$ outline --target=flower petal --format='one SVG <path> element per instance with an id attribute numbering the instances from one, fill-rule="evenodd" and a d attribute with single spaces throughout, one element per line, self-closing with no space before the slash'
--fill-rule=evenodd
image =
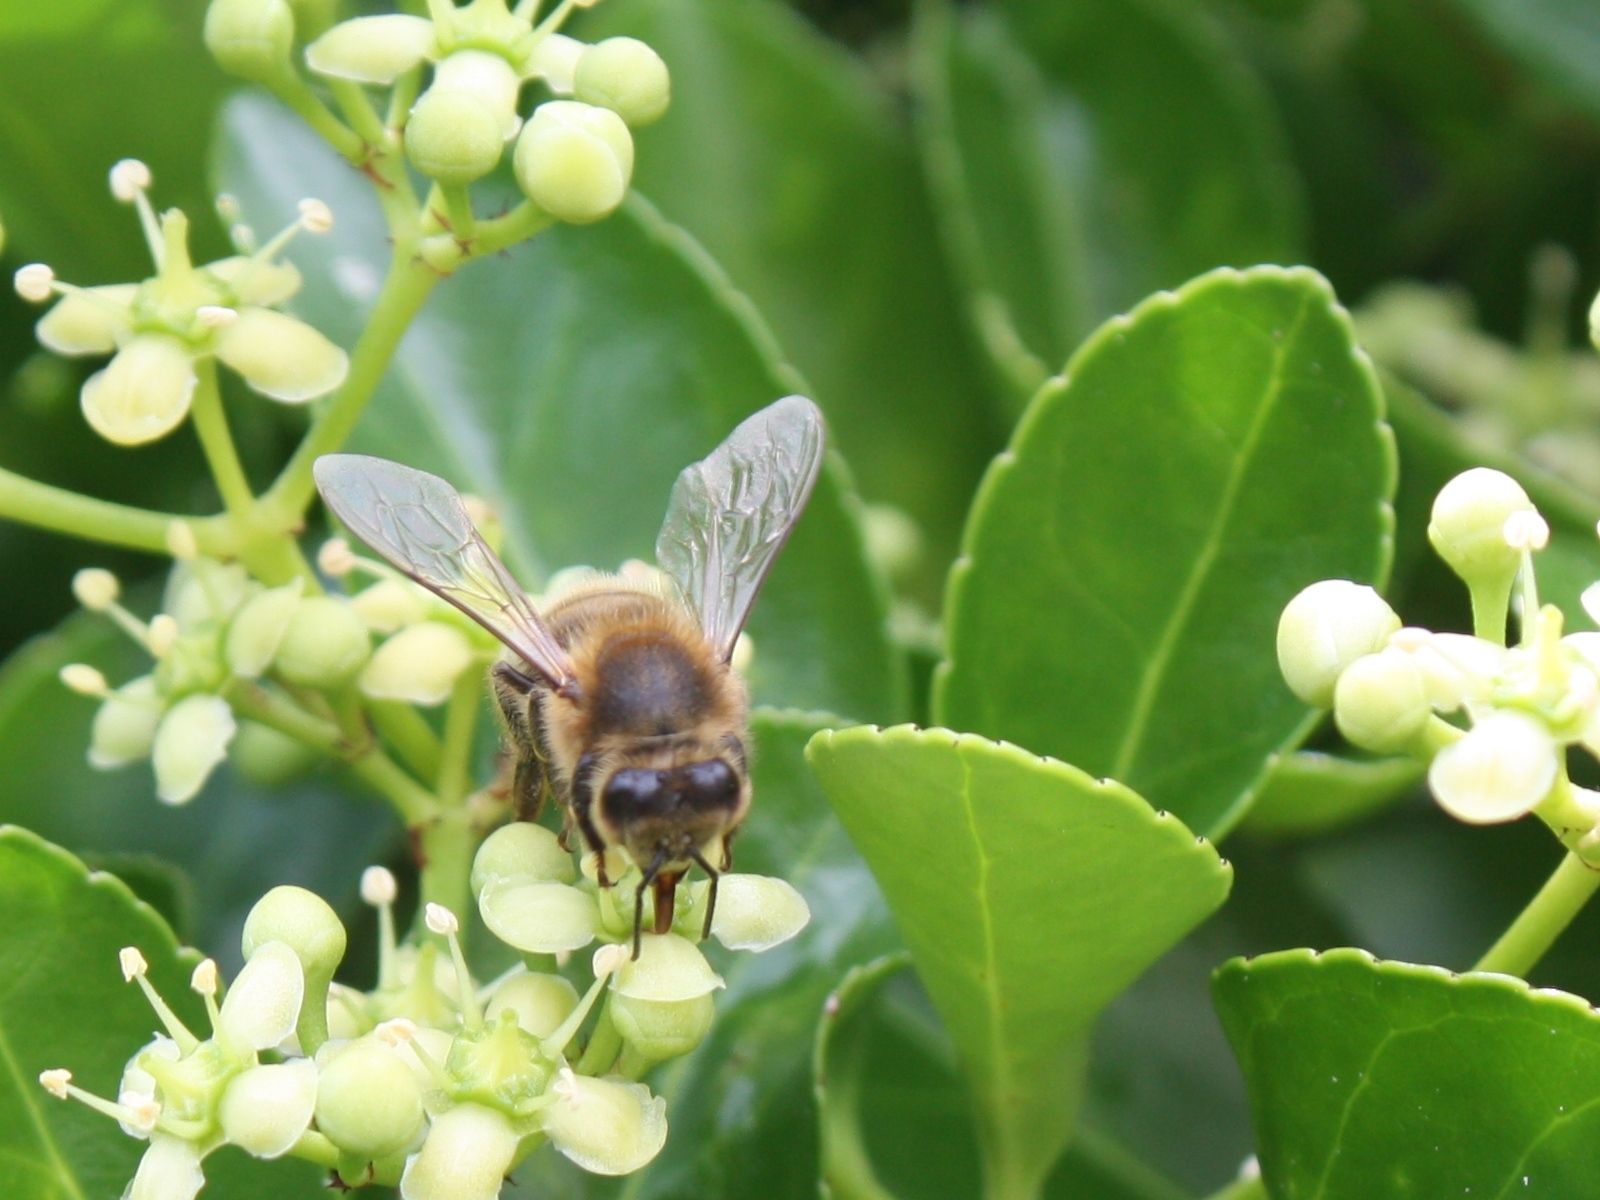
<path id="1" fill-rule="evenodd" d="M 194 1143 L 166 1133 L 156 1132 L 151 1136 L 149 1145 L 141 1159 L 135 1175 L 124 1194 L 123 1200 L 192 1200 L 204 1184 L 200 1150 Z"/>
<path id="2" fill-rule="evenodd" d="M 103 701 L 94 718 L 87 757 L 90 765 L 98 770 L 110 770 L 149 757 L 162 712 L 162 704 L 152 675 L 135 678 L 114 691 Z"/>
<path id="3" fill-rule="evenodd" d="M 359 687 L 364 694 L 375 699 L 398 700 L 426 707 L 440 704 L 449 698 L 457 678 L 472 664 L 472 649 L 466 635 L 454 626 L 435 621 L 423 621 L 398 632 L 379 646 L 359 678 Z"/>
<path id="4" fill-rule="evenodd" d="M 614 988 L 620 994 L 644 1000 L 665 1001 L 691 1000 L 725 986 L 724 981 L 712 969 L 698 946 L 678 934 L 645 934 L 641 940 L 640 956 L 624 963 L 615 976 Z"/>
<path id="5" fill-rule="evenodd" d="M 242 1072 L 228 1083 L 219 1105 L 219 1119 L 225 1138 L 257 1158 L 276 1159 L 292 1149 L 310 1125 L 317 1097 L 318 1073 L 316 1065 L 306 1058 L 289 1062 L 255 1067 Z"/>
<path id="6" fill-rule="evenodd" d="M 381 85 L 390 84 L 400 75 L 436 54 L 433 23 L 425 18 L 401 14 L 384 14 L 350 19 L 335 25 L 306 49 L 306 64 L 314 71 L 325 76 Z"/>
<path id="7" fill-rule="evenodd" d="M 112 359 L 107 368 L 90 377 L 81 388 L 81 407 L 91 427 L 108 440 L 119 445 L 136 445 L 156 440 L 173 430 L 187 415 L 197 381 L 190 352 L 179 340 L 164 334 L 140 334 L 132 338 Z"/>
<path id="8" fill-rule="evenodd" d="M 1477 824 L 1497 823 L 1517 819 L 1532 810 L 1549 792 L 1555 781 L 1558 767 L 1556 743 L 1542 723 L 1530 716 L 1510 710 L 1489 713 L 1458 741 L 1438 752 L 1429 770 L 1429 784 L 1440 805 L 1460 820 Z"/>
<path id="9" fill-rule="evenodd" d="M 186 803 L 200 791 L 212 771 L 224 758 L 237 728 L 230 706 L 218 696 L 198 693 L 180 700 L 162 718 L 156 730 L 152 754 L 158 796 L 164 803 L 175 805 Z"/>
<path id="10" fill-rule="evenodd" d="M 588 892 L 560 883 L 513 879 L 492 881 L 485 886 L 479 898 L 480 910 L 486 925 L 497 937 L 518 949 L 535 953 L 554 953 L 579 949 L 594 940 L 600 928 L 598 905 Z"/>
<path id="11" fill-rule="evenodd" d="M 116 350 L 119 341 L 131 332 L 131 306 L 138 290 L 138 284 L 120 284 L 84 289 L 91 295 L 68 294 L 56 303 L 36 325 L 36 335 L 41 343 L 56 353 L 66 355 L 84 355 L 110 353 Z"/>
<path id="12" fill-rule="evenodd" d="M 271 308 L 291 298 L 300 288 L 303 279 L 297 268 L 290 262 L 256 262 L 252 257 L 239 255 L 212 262 L 204 268 L 229 290 L 238 304 Z"/>
<path id="13" fill-rule="evenodd" d="M 420 1152 L 408 1159 L 400 1184 L 402 1200 L 493 1200 L 498 1196 L 521 1139 L 506 1116 L 495 1110 L 471 1102 L 456 1105 L 435 1119 Z"/>
<path id="14" fill-rule="evenodd" d="M 753 874 L 723 874 L 718 882 L 717 902 L 711 933 L 729 949 L 763 951 L 793 938 L 810 922 L 810 910 L 803 896 L 785 880 Z"/>
<path id="15" fill-rule="evenodd" d="M 348 372 L 348 357 L 345 352 L 312 327 L 292 317 L 264 308 L 246 306 L 239 310 L 238 319 L 218 333 L 216 356 L 239 374 L 258 392 L 285 403 L 302 403 L 328 393 L 340 385 Z"/>
<path id="16" fill-rule="evenodd" d="M 653 1096 L 646 1086 L 617 1078 L 597 1079 L 566 1072 L 554 1086 L 558 1099 L 542 1112 L 541 1124 L 546 1135 L 559 1151 L 583 1169 L 600 1175 L 623 1175 L 638 1170 L 650 1162 L 664 1145 L 667 1132 L 665 1099 Z"/>
<path id="17" fill-rule="evenodd" d="M 278 1046 L 295 1027 L 304 993 L 304 975 L 299 959 L 289 946 L 281 942 L 269 942 L 257 947 L 225 996 L 220 1013 L 221 1032 L 237 1046 L 256 1052 Z"/>

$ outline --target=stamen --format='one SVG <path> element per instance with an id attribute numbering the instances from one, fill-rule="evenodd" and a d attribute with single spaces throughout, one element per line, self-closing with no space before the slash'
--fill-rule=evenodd
<path id="1" fill-rule="evenodd" d="M 226 225 L 232 226 L 240 221 L 242 211 L 240 203 L 236 197 L 229 193 L 224 192 L 217 195 L 215 199 L 215 209 L 220 220 Z"/>
<path id="2" fill-rule="evenodd" d="M 103 699 L 111 692 L 103 673 L 91 666 L 80 663 L 71 663 L 63 666 L 59 672 L 59 678 L 63 684 L 73 691 L 86 696 Z"/>
<path id="3" fill-rule="evenodd" d="M 408 1018 L 398 1017 L 379 1023 L 374 1030 L 375 1036 L 389 1046 L 397 1048 L 401 1045 L 414 1039 L 418 1031 L 418 1027 L 414 1021 Z"/>
<path id="4" fill-rule="evenodd" d="M 1548 524 L 1536 511 L 1520 510 L 1511 514 L 1506 520 L 1503 527 L 1503 536 L 1510 547 L 1517 550 L 1543 550 L 1548 543 L 1550 532 Z"/>
<path id="5" fill-rule="evenodd" d="M 396 962 L 397 950 L 392 905 L 397 893 L 397 885 L 393 874 L 381 866 L 366 868 L 361 878 L 360 890 L 363 901 L 378 908 L 379 937 L 378 990 L 386 990 L 400 986 Z"/>
<path id="6" fill-rule="evenodd" d="M 307 232 L 318 235 L 330 232 L 334 225 L 334 217 L 328 205 L 319 199 L 313 198 L 306 198 L 299 201 L 298 207 L 301 225 Z"/>
<path id="7" fill-rule="evenodd" d="M 68 1087 L 73 1077 L 71 1071 L 66 1069 L 50 1069 L 41 1072 L 38 1078 L 41 1085 L 54 1096 L 59 1099 L 66 1099 L 69 1095 Z"/>
<path id="8" fill-rule="evenodd" d="M 119 961 L 125 981 L 132 981 L 138 984 L 171 1038 L 178 1044 L 181 1053 L 189 1054 L 200 1045 L 200 1041 L 182 1022 L 159 995 L 147 978 L 148 964 L 137 947 L 129 946 L 119 951 Z"/>
<path id="9" fill-rule="evenodd" d="M 439 904 L 429 903 L 425 910 L 425 924 L 430 931 L 446 937 L 457 977 L 463 1023 L 468 1030 L 480 1030 L 483 1024 L 483 1015 L 458 937 L 459 921 L 449 909 Z"/>
<path id="10" fill-rule="evenodd" d="M 170 614 L 162 613 L 156 615 L 150 622 L 146 641 L 150 654 L 158 660 L 166 657 L 172 649 L 179 635 L 179 628 L 175 619 Z"/>
<path id="11" fill-rule="evenodd" d="M 120 592 L 120 580 L 111 572 L 101 568 L 86 568 L 75 573 L 71 585 L 74 596 L 85 609 L 92 612 L 103 612 L 118 599 Z"/>
<path id="12" fill-rule="evenodd" d="M 595 978 L 579 1004 L 560 1026 L 541 1042 L 542 1052 L 551 1059 L 560 1057 L 583 1024 L 604 988 L 609 977 L 629 959 L 629 952 L 626 946 L 609 944 L 599 948 L 594 954 L 592 962 Z"/>
<path id="13" fill-rule="evenodd" d="M 319 569 L 331 577 L 340 578 L 350 573 L 355 568 L 356 558 L 348 542 L 342 538 L 334 537 L 325 541 L 318 551 L 317 562 Z M 363 876 L 363 896 L 365 897 L 365 876 Z"/>
<path id="14" fill-rule="evenodd" d="M 196 320 L 202 326 L 208 328 L 224 328 L 238 321 L 238 311 L 230 307 L 215 305 L 203 305 L 196 309 Z"/>
<path id="15" fill-rule="evenodd" d="M 54 294 L 56 280 L 54 271 L 48 265 L 41 263 L 30 263 L 16 270 L 13 278 L 15 291 L 23 299 L 32 303 L 44 303 Z"/>
<path id="16" fill-rule="evenodd" d="M 217 1002 L 217 996 L 219 989 L 219 973 L 215 960 L 207 958 L 197 965 L 191 977 L 191 988 L 203 997 L 211 1029 L 215 1033 L 220 1027 L 220 1014 Z"/>
<path id="17" fill-rule="evenodd" d="M 146 1133 L 154 1129 L 161 1110 L 160 1104 L 152 1097 L 130 1092 L 123 1093 L 118 1102 L 112 1102 L 73 1085 L 71 1072 L 65 1069 L 54 1069 L 41 1072 L 38 1082 L 57 1099 L 75 1099 L 96 1111 Z"/>
<path id="18" fill-rule="evenodd" d="M 258 239 L 252 227 L 243 223 L 237 223 L 230 227 L 229 236 L 231 243 L 240 254 L 253 255 L 258 248 Z"/>
<path id="19" fill-rule="evenodd" d="M 153 178 L 148 166 L 140 160 L 129 158 L 120 160 L 114 164 L 109 173 L 109 185 L 114 198 L 123 203 L 133 203 L 138 194 L 152 187 Z"/>
<path id="20" fill-rule="evenodd" d="M 169 552 L 176 560 L 188 561 L 197 558 L 199 554 L 199 547 L 192 529 L 186 521 L 174 520 L 168 526 L 165 538 Z"/>

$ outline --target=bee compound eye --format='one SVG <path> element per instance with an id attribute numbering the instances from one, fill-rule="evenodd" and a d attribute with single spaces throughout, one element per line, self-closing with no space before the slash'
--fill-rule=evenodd
<path id="1" fill-rule="evenodd" d="M 668 800 L 661 771 L 644 768 L 627 768 L 614 773 L 604 787 L 603 800 L 607 812 L 615 817 L 644 813 L 659 809 Z"/>
<path id="2" fill-rule="evenodd" d="M 682 768 L 687 796 L 691 804 L 697 807 L 709 807 L 730 805 L 736 801 L 739 789 L 738 780 L 729 764 L 721 759 L 713 759 L 695 763 Z"/>

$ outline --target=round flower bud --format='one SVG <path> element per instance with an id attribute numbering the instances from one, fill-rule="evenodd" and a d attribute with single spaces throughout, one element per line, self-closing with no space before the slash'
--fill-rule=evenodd
<path id="1" fill-rule="evenodd" d="M 404 701 L 421 706 L 435 706 L 448 699 L 458 677 L 472 664 L 472 648 L 465 634 L 454 626 L 435 621 L 423 621 L 402 630 L 383 642 L 377 649 L 360 676 L 359 685 L 362 692 L 372 698 Z"/>
<path id="2" fill-rule="evenodd" d="M 521 188 L 532 200 L 558 219 L 573 223 L 589 223 L 606 217 L 622 203 L 630 180 L 633 163 L 633 142 L 624 121 L 610 110 L 572 101 L 551 101 L 538 106 L 518 140 L 513 165 Z"/>
<path id="3" fill-rule="evenodd" d="M 587 48 L 580 57 L 573 76 L 576 99 L 614 111 L 631 127 L 638 128 L 652 123 L 665 113 L 670 99 L 670 81 L 667 66 L 657 53 L 643 41 L 629 37 L 611 37 Z"/>
<path id="4" fill-rule="evenodd" d="M 424 602 L 413 586 L 398 580 L 383 580 L 365 589 L 352 598 L 351 606 L 372 631 L 382 634 L 390 634 L 403 627 L 423 619 L 426 612 Z"/>
<path id="5" fill-rule="evenodd" d="M 695 944 L 676 934 L 663 935 L 646 934 L 642 939 L 639 958 L 626 961 L 616 975 L 613 987 L 616 995 L 651 1001 L 684 1001 L 704 996 L 726 985 L 711 968 L 704 955 Z"/>
<path id="6" fill-rule="evenodd" d="M 516 821 L 495 830 L 479 847 L 472 866 L 471 883 L 474 894 L 479 894 L 489 882 L 508 880 L 569 883 L 576 878 L 571 853 L 563 849 L 554 833 L 532 822 Z"/>
<path id="7" fill-rule="evenodd" d="M 185 345 L 168 334 L 137 334 L 115 354 L 108 366 L 85 381 L 80 392 L 81 408 L 89 424 L 98 434 L 117 445 L 136 445 L 155 440 L 172 431 L 188 413 L 197 379 L 190 353 Z"/>
<path id="8" fill-rule="evenodd" d="M 730 949 L 763 951 L 795 937 L 810 921 L 810 911 L 804 897 L 786 880 L 751 874 L 724 874 L 719 881 L 716 907 L 713 916 L 712 935 Z"/>
<path id="9" fill-rule="evenodd" d="M 225 644 L 225 655 L 231 671 L 242 678 L 256 679 L 267 670 L 276 655 L 303 593 L 304 581 L 298 576 L 287 585 L 260 592 L 242 605 L 230 623 Z"/>
<path id="10" fill-rule="evenodd" d="M 512 976 L 497 988 L 485 1006 L 485 1014 L 492 1018 L 508 1010 L 514 1013 L 518 1025 L 528 1034 L 540 1039 L 550 1036 L 577 1007 L 579 1000 L 578 993 L 568 981 L 557 975 L 538 973 L 525 973 Z"/>
<path id="11" fill-rule="evenodd" d="M 217 333 L 216 356 L 245 379 L 255 391 L 284 403 L 301 404 L 331 392 L 345 381 L 349 365 L 347 353 L 311 326 L 283 313 L 260 307 L 239 308 L 237 318 Z"/>
<path id="12" fill-rule="evenodd" d="M 375 1037 L 362 1037 L 339 1049 L 322 1065 L 316 1093 L 315 1111 L 319 1130 L 344 1151 L 369 1162 L 410 1150 L 423 1130 L 424 1118 L 422 1090 L 410 1065 L 398 1052 Z"/>
<path id="13" fill-rule="evenodd" d="M 102 770 L 114 769 L 150 756 L 162 712 L 162 704 L 153 677 L 146 675 L 130 681 L 107 696 L 97 711 L 92 724 L 88 761 L 92 767 Z"/>
<path id="14" fill-rule="evenodd" d="M 346 932 L 336 913 L 323 899 L 306 889 L 290 885 L 280 885 L 267 892 L 251 909 L 244 926 L 240 948 L 248 961 L 259 947 L 272 942 L 282 943 L 294 951 L 307 977 L 331 977 L 346 950 Z"/>
<path id="15" fill-rule="evenodd" d="M 159 799 L 170 805 L 184 804 L 198 793 L 214 768 L 225 758 L 227 749 L 236 731 L 236 724 L 228 703 L 216 695 L 197 693 L 180 700 L 159 719 L 152 745 L 152 760 Z"/>
<path id="16" fill-rule="evenodd" d="M 688 1000 L 670 1001 L 643 1000 L 618 993 L 612 998 L 610 1009 L 613 1020 L 624 1041 L 630 1045 L 643 1057 L 652 1061 L 660 1061 L 688 1054 L 697 1047 L 707 1034 L 713 1021 L 715 1007 L 712 995 L 708 993 Z"/>
<path id="17" fill-rule="evenodd" d="M 663 1147 L 667 1131 L 665 1099 L 652 1096 L 646 1086 L 616 1078 L 594 1079 L 564 1069 L 551 1088 L 557 1099 L 541 1112 L 541 1127 L 555 1148 L 584 1170 L 603 1175 L 626 1175 L 647 1165 Z"/>
<path id="18" fill-rule="evenodd" d="M 1441 806 L 1458 819 L 1475 825 L 1515 820 L 1533 809 L 1554 787 L 1559 765 L 1556 743 L 1541 721 L 1516 711 L 1496 711 L 1477 722 L 1466 735 L 1437 754 L 1429 770 L 1429 786 Z"/>
<path id="19" fill-rule="evenodd" d="M 521 81 L 514 69 L 502 55 L 479 50 L 462 50 L 451 54 L 437 65 L 430 90 L 472 96 L 496 114 L 499 121 L 502 141 L 507 141 L 516 135 L 522 123 L 516 111 Z"/>
<path id="20" fill-rule="evenodd" d="M 521 1140 L 508 1118 L 495 1109 L 469 1102 L 461 1103 L 436 1117 L 420 1152 L 408 1160 L 400 1184 L 401 1200 L 496 1200 Z"/>
<path id="21" fill-rule="evenodd" d="M 1277 653 L 1281 671 L 1290 689 L 1303 701 L 1318 708 L 1332 707 L 1336 682 L 1343 671 L 1357 659 L 1382 649 L 1389 636 L 1401 628 L 1401 620 L 1374 589 L 1350 581 L 1334 579 L 1314 583 L 1297 594 L 1284 609 L 1277 629 Z"/>
<path id="22" fill-rule="evenodd" d="M 303 777 L 322 760 L 321 752 L 271 727 L 253 721 L 239 720 L 236 735 L 228 749 L 228 760 L 241 776 L 263 786 L 280 787 Z"/>
<path id="23" fill-rule="evenodd" d="M 1401 651 L 1392 649 L 1360 658 L 1341 674 L 1335 692 L 1334 715 L 1340 731 L 1352 744 L 1379 753 L 1397 753 L 1406 749 L 1422 731 L 1432 714 L 1426 678 L 1413 658 Z"/>
<path id="24" fill-rule="evenodd" d="M 405 130 L 405 146 L 411 162 L 421 173 L 446 186 L 466 186 L 494 169 L 500 159 L 504 142 L 504 117 L 471 92 L 454 92 L 430 87 L 413 108 Z"/>
<path id="25" fill-rule="evenodd" d="M 315 688 L 337 687 L 351 680 L 365 663 L 370 653 L 370 637 L 364 624 L 348 604 L 328 596 L 311 596 L 299 600 L 280 643 L 274 661 L 275 670 L 292 684 Z"/>
<path id="26" fill-rule="evenodd" d="M 552 92 L 560 96 L 571 96 L 574 86 L 574 77 L 579 60 L 587 47 L 580 41 L 558 33 L 552 33 L 539 40 L 524 62 L 524 74 L 530 77 L 541 77 Z"/>
<path id="27" fill-rule="evenodd" d="M 224 70 L 251 81 L 265 83 L 279 78 L 289 66 L 289 58 L 295 32 L 293 14 L 285 0 L 212 0 L 205 17 L 204 38 L 209 51 Z"/>
<path id="28" fill-rule="evenodd" d="M 299 1059 L 292 1062 L 248 1068 L 231 1080 L 222 1095 L 218 1116 L 226 1140 L 261 1159 L 277 1159 L 294 1147 L 310 1125 L 319 1089 L 317 1067 L 309 1059 Z"/>
<path id="29" fill-rule="evenodd" d="M 555 953 L 579 949 L 595 939 L 600 929 L 600 915 L 595 899 L 588 892 L 560 883 L 514 879 L 488 881 L 479 895 L 480 912 L 487 927 L 503 941 L 517 949 L 533 953 Z"/>
<path id="30" fill-rule="evenodd" d="M 1487 468 L 1473 468 L 1454 477 L 1436 496 L 1427 535 L 1438 554 L 1470 586 L 1480 581 L 1490 585 L 1503 579 L 1508 584 L 1520 565 L 1520 553 L 1506 542 L 1505 523 L 1514 513 L 1536 511 L 1522 487 L 1506 473 Z"/>

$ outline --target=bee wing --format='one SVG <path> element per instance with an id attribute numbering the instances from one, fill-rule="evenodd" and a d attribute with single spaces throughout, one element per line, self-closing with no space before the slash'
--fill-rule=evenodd
<path id="1" fill-rule="evenodd" d="M 726 662 L 772 564 L 804 508 L 821 467 L 826 431 L 821 413 L 810 400 L 799 395 L 783 398 L 743 421 L 709 457 L 685 469 L 676 482 L 656 545 L 657 562 L 677 583 L 689 606 L 697 613 L 712 647 Z"/>
<path id="2" fill-rule="evenodd" d="M 441 478 L 383 459 L 361 455 L 335 454 L 319 457 L 313 467 L 316 484 L 326 504 L 358 537 L 400 571 L 465 612 L 512 649 L 561 692 L 575 683 L 571 660 L 538 615 L 532 603 L 476 529 L 457 490 Z"/>

